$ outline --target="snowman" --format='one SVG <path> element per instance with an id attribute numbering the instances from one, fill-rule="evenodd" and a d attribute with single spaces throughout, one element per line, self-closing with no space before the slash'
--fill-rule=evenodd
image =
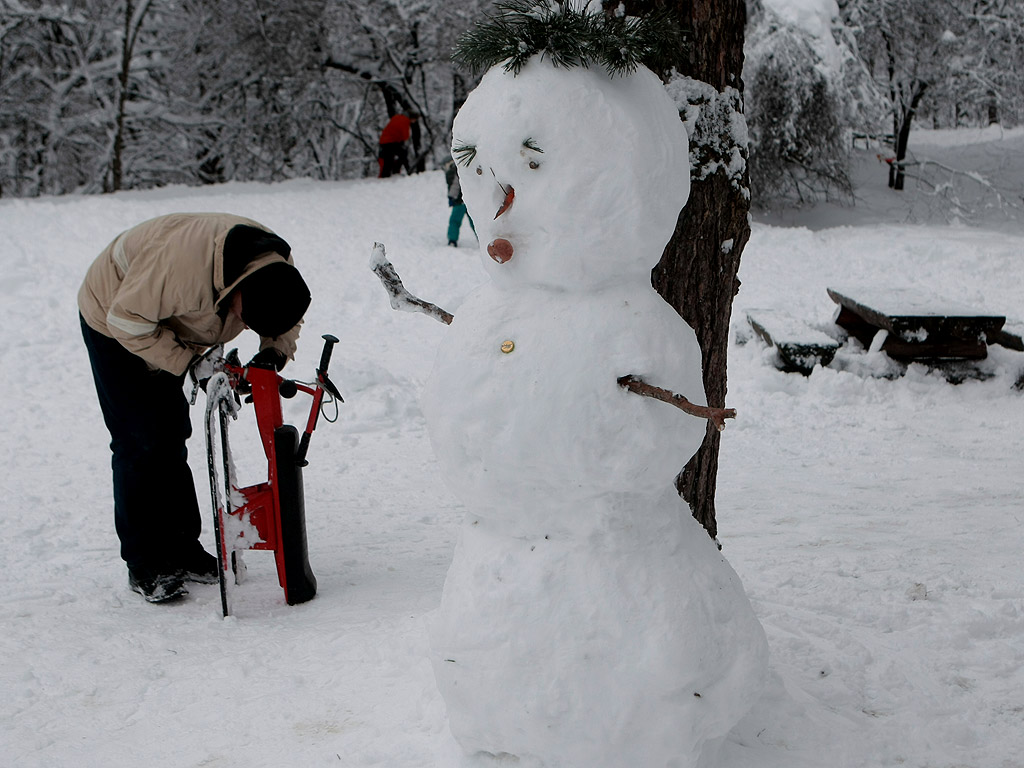
<path id="1" fill-rule="evenodd" d="M 465 766 L 514 765 L 550 768 L 684 768 L 713 765 L 715 749 L 751 706 L 765 683 L 767 659 L 766 639 L 734 572 L 676 494 L 673 478 L 702 442 L 707 422 L 623 385 L 636 381 L 667 388 L 696 413 L 722 418 L 722 412 L 704 408 L 700 350 L 694 332 L 651 287 L 650 272 L 671 236 L 689 191 L 688 141 L 677 111 L 658 78 L 645 68 L 614 77 L 596 68 L 558 69 L 536 55 L 514 73 L 498 65 L 487 72 L 454 120 L 453 147 L 464 195 L 484 247 L 481 254 L 489 280 L 472 293 L 454 315 L 421 398 L 429 433 L 445 479 L 468 510 L 430 633 L 434 671 Z"/>

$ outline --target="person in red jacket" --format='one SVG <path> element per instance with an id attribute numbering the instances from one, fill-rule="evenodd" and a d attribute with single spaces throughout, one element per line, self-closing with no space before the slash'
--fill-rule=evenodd
<path id="1" fill-rule="evenodd" d="M 412 125 L 418 121 L 418 114 L 412 112 L 408 115 L 399 112 L 391 118 L 381 133 L 379 141 L 379 178 L 383 178 L 398 175 L 403 167 L 410 173 L 406 141 L 411 137 Z"/>

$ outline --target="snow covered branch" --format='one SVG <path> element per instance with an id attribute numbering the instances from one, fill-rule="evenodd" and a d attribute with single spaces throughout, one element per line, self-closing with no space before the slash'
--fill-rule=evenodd
<path id="1" fill-rule="evenodd" d="M 404 286 L 394 267 L 386 258 L 384 244 L 375 242 L 370 261 L 371 268 L 378 277 L 390 296 L 390 302 L 392 309 L 424 313 L 446 324 L 450 324 L 454 318 L 452 314 L 431 303 L 412 295 Z"/>
<path id="2" fill-rule="evenodd" d="M 1024 199 L 1017 190 L 999 187 L 988 178 L 980 173 L 973 171 L 964 171 L 927 158 L 914 161 L 903 161 L 898 163 L 901 168 L 907 169 L 906 176 L 917 181 L 924 188 L 924 194 L 935 198 L 944 197 L 950 201 L 953 214 L 969 220 L 981 209 L 994 207 L 1003 212 L 1014 210 L 1021 210 Z M 957 183 L 963 180 L 974 183 L 980 189 L 980 195 L 971 196 L 968 189 L 969 185 Z M 934 180 L 928 173 L 930 169 L 935 169 L 939 174 L 946 175 L 945 179 Z M 909 169 L 918 167 L 921 171 L 916 173 Z"/>
<path id="3" fill-rule="evenodd" d="M 725 419 L 736 418 L 736 410 L 728 408 L 717 408 L 695 405 L 683 396 L 653 385 L 634 375 L 626 375 L 617 379 L 618 384 L 634 393 L 653 398 L 675 406 L 689 415 L 710 420 L 719 431 L 725 430 Z"/>

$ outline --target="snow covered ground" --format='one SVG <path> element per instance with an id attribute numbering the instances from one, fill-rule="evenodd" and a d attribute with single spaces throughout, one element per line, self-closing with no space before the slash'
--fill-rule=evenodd
<path id="1" fill-rule="evenodd" d="M 425 316 L 393 312 L 368 263 L 372 242 L 382 240 L 410 290 L 452 311 L 484 275 L 473 248 L 445 248 L 445 186 L 440 172 L 411 178 L 163 190 L 98 197 L 0 201 L 0 371 L 3 393 L 0 583 L 0 722 L 1 764 L 20 768 L 354 766 L 453 768 L 457 763 L 427 656 L 425 621 L 437 605 L 463 510 L 440 481 L 417 400 L 445 326 Z M 1024 574 L 1020 566 L 1024 504 L 1024 394 L 1014 389 L 1024 356 L 995 346 L 984 368 L 992 377 L 955 386 L 916 366 L 900 379 L 874 378 L 885 362 L 852 347 L 841 350 L 837 365 L 805 377 L 775 371 L 770 352 L 754 339 L 731 349 L 729 402 L 740 414 L 724 433 L 718 500 L 722 550 L 741 577 L 771 643 L 772 685 L 727 743 L 719 768 L 1019 768 L 1024 765 Z M 112 524 L 107 437 L 96 402 L 77 323 L 74 295 L 89 261 L 117 232 L 147 217 L 180 210 L 228 210 L 261 220 L 288 240 L 315 293 L 291 376 L 311 378 L 325 332 L 339 336 L 331 371 L 346 400 L 337 423 L 317 427 L 305 475 L 307 524 L 319 595 L 306 605 L 286 606 L 268 553 L 248 553 L 249 581 L 237 590 L 236 616 L 223 620 L 216 586 L 195 585 L 182 603 L 153 607 L 129 591 Z M 814 324 L 829 326 L 834 308 L 824 289 L 836 282 L 904 285 L 1024 321 L 1024 229 L 1001 215 L 985 228 L 910 223 L 876 171 L 859 191 L 874 220 L 859 210 L 824 209 L 791 217 L 800 228 L 757 223 L 744 256 L 733 324 L 737 339 L 747 339 L 744 309 L 779 305 Z M 262 480 L 257 436 L 246 411 L 230 433 L 243 482 Z M 207 502 L 201 409 L 196 408 L 191 451 L 201 500 Z M 287 420 L 300 422 L 308 404 L 298 399 L 286 405 Z M 984 147 L 1019 149 L 1019 132 Z M 242 337 L 242 358 L 254 351 L 254 339 Z M 933 145 L 951 153 L 955 140 Z"/>

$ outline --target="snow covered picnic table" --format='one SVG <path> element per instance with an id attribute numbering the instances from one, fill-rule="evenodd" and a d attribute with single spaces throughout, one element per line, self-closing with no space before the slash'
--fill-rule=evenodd
<path id="1" fill-rule="evenodd" d="M 983 312 L 968 306 L 934 298 L 910 288 L 861 286 L 853 287 L 827 288 L 828 294 L 840 308 L 835 322 L 870 349 L 878 348 L 894 359 L 903 362 L 919 360 L 980 360 L 986 357 L 988 343 L 999 343 L 1013 348 L 1020 338 L 1002 332 L 1007 317 Z"/>
<path id="2" fill-rule="evenodd" d="M 809 375 L 817 365 L 830 366 L 841 345 L 844 331 L 863 344 L 865 349 L 883 352 L 894 360 L 904 363 L 923 361 L 935 363 L 984 360 L 988 355 L 987 345 L 996 344 L 1018 351 L 1024 351 L 1023 324 L 1014 321 L 1008 324 L 1005 316 L 980 311 L 976 308 L 936 298 L 911 288 L 861 285 L 826 288 L 827 293 L 839 307 L 832 327 L 815 326 L 779 308 L 760 308 L 747 310 L 747 320 L 754 332 L 777 352 L 776 366 L 781 370 Z"/>

